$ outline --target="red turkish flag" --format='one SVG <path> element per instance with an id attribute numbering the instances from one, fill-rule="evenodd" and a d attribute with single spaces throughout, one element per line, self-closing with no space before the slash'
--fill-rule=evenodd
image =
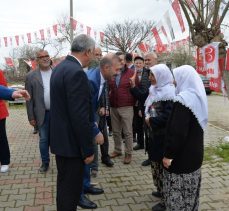
<path id="1" fill-rule="evenodd" d="M 176 15 L 180 25 L 182 33 L 183 32 L 185 31 L 185 28 L 181 12 L 180 6 L 178 0 L 174 0 L 172 4 L 173 9 Z"/>
<path id="2" fill-rule="evenodd" d="M 87 35 L 89 35 L 90 37 L 91 31 L 91 27 L 87 26 L 86 25 L 87 31 Z"/>
<path id="3" fill-rule="evenodd" d="M 44 33 L 44 29 L 40 29 L 39 32 L 40 30 L 41 40 L 45 40 Z"/>
<path id="4" fill-rule="evenodd" d="M 164 46 L 160 37 L 158 31 L 156 27 L 155 27 L 152 29 L 151 30 L 155 38 L 157 44 L 156 45 L 157 52 L 160 53 L 164 51 L 165 51 L 165 46 Z"/>
<path id="5" fill-rule="evenodd" d="M 104 33 L 102 32 L 100 32 L 100 38 L 101 42 L 104 42 Z"/>
<path id="6" fill-rule="evenodd" d="M 19 35 L 16 35 L 15 38 L 17 46 L 19 46 Z"/>
<path id="7" fill-rule="evenodd" d="M 225 70 L 229 71 L 229 49 L 227 49 L 226 63 L 226 66 Z"/>
<path id="8" fill-rule="evenodd" d="M 6 46 L 7 48 L 8 44 L 7 37 L 4 37 L 5 48 Z"/>
<path id="9" fill-rule="evenodd" d="M 53 30 L 56 37 L 57 35 L 57 27 L 58 25 L 56 23 L 54 26 L 53 24 Z"/>
<path id="10" fill-rule="evenodd" d="M 28 44 L 29 43 L 31 43 L 31 33 L 27 33 Z"/>
<path id="11" fill-rule="evenodd" d="M 8 66 L 13 67 L 14 67 L 13 61 L 12 58 L 9 57 L 5 57 L 5 61 Z"/>
<path id="12" fill-rule="evenodd" d="M 143 52 L 144 53 L 148 52 L 147 51 L 146 45 L 142 42 L 138 45 L 139 50 Z"/>

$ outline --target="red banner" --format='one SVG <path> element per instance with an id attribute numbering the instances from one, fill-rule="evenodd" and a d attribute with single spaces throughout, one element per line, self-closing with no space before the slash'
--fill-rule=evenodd
<path id="1" fill-rule="evenodd" d="M 12 58 L 9 57 L 5 57 L 5 61 L 8 66 L 13 67 L 14 67 L 13 61 Z"/>
<path id="2" fill-rule="evenodd" d="M 183 32 L 185 31 L 185 28 L 181 12 L 181 10 L 178 0 L 174 0 L 172 4 L 173 9 L 176 15 L 180 25 L 182 33 Z"/>
<path id="3" fill-rule="evenodd" d="M 19 46 L 19 35 L 17 35 L 16 34 L 15 39 L 17 46 Z"/>
<path id="4" fill-rule="evenodd" d="M 229 49 L 227 49 L 226 63 L 226 66 L 225 70 L 229 71 Z"/>
<path id="5" fill-rule="evenodd" d="M 144 53 L 148 52 L 147 51 L 147 48 L 145 44 L 142 42 L 138 45 L 139 50 L 143 52 Z"/>
<path id="6" fill-rule="evenodd" d="M 104 33 L 102 32 L 100 32 L 100 38 L 101 42 L 104 42 Z"/>
<path id="7" fill-rule="evenodd" d="M 4 37 L 5 48 L 6 46 L 7 48 L 8 44 L 7 37 Z"/>
<path id="8" fill-rule="evenodd" d="M 160 53 L 164 51 L 165 51 L 165 46 L 164 46 L 160 37 L 158 31 L 156 27 L 155 27 L 151 30 L 155 38 L 157 45 L 157 52 Z"/>
<path id="9" fill-rule="evenodd" d="M 44 29 L 40 29 L 39 31 L 40 31 L 41 40 L 45 40 L 44 33 Z"/>
<path id="10" fill-rule="evenodd" d="M 87 35 L 89 35 L 90 37 L 91 31 L 91 27 L 87 26 L 86 25 L 87 31 Z"/>
<path id="11" fill-rule="evenodd" d="M 58 25 L 56 23 L 54 26 L 53 24 L 53 30 L 56 37 L 57 35 L 57 27 Z"/>
<path id="12" fill-rule="evenodd" d="M 10 39 L 10 45 L 12 46 L 13 43 L 12 38 L 13 37 L 8 38 Z"/>
<path id="13" fill-rule="evenodd" d="M 206 76 L 206 71 L 204 70 L 203 57 L 202 53 L 200 48 L 197 48 L 196 63 L 196 69 L 199 74 Z"/>
<path id="14" fill-rule="evenodd" d="M 74 18 L 71 18 L 72 23 L 71 21 L 72 25 L 72 27 L 74 31 L 76 30 L 77 22 Z"/>
<path id="15" fill-rule="evenodd" d="M 27 33 L 27 37 L 28 43 L 31 43 L 31 33 Z"/>

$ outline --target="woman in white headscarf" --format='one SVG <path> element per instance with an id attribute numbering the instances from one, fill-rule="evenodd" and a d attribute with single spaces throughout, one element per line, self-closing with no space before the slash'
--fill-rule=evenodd
<path id="1" fill-rule="evenodd" d="M 149 128 L 149 143 L 148 150 L 149 158 L 151 162 L 151 167 L 153 179 L 155 185 L 158 191 L 152 193 L 152 195 L 161 198 L 161 202 L 153 206 L 152 210 L 160 210 L 162 211 L 166 209 L 164 203 L 164 199 L 162 190 L 163 168 L 162 161 L 164 149 L 164 139 L 166 131 L 166 124 L 172 109 L 173 101 L 175 94 L 175 87 L 173 83 L 174 79 L 170 70 L 165 64 L 159 64 L 150 68 L 150 74 L 149 79 L 152 85 L 149 91 L 149 96 L 146 101 L 146 109 L 145 113 L 146 115 L 145 119 L 147 124 Z"/>
<path id="2" fill-rule="evenodd" d="M 167 132 L 165 140 L 165 151 L 163 160 L 163 164 L 166 170 L 164 170 L 164 177 L 163 184 L 166 208 L 170 211 L 194 211 L 198 210 L 201 179 L 201 167 L 203 159 L 203 148 L 204 128 L 206 127 L 208 119 L 208 115 L 207 98 L 203 84 L 199 76 L 194 68 L 188 65 L 185 65 L 174 69 L 174 75 L 176 83 L 176 96 L 172 112 L 167 125 Z"/>

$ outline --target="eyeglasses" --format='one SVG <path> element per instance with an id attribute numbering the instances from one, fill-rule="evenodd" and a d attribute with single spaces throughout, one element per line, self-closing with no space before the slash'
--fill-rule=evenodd
<path id="1" fill-rule="evenodd" d="M 43 55 L 45 56 L 41 56 L 37 57 L 37 59 L 50 58 L 50 56 L 48 55 Z"/>

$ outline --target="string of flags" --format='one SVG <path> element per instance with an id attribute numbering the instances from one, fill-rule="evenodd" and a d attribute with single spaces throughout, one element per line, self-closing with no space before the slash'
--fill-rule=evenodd
<path id="1" fill-rule="evenodd" d="M 40 40 L 43 41 L 47 39 L 55 38 L 59 37 L 64 30 L 66 30 L 66 25 L 64 24 L 55 24 L 50 27 L 44 28 L 46 29 L 41 29 L 34 32 L 29 32 L 25 34 L 18 35 L 12 36 L 6 37 L 8 36 L 2 37 L 0 37 L 0 48 L 7 47 L 16 47 L 21 46 L 27 44 L 35 43 Z M 99 32 L 93 29 L 89 26 L 86 26 L 83 24 L 74 19 L 71 20 L 73 30 L 79 33 L 84 33 L 92 37 L 96 40 L 102 42 L 104 39 L 104 34 L 103 32 Z M 96 36 L 98 35 L 99 37 Z"/>

